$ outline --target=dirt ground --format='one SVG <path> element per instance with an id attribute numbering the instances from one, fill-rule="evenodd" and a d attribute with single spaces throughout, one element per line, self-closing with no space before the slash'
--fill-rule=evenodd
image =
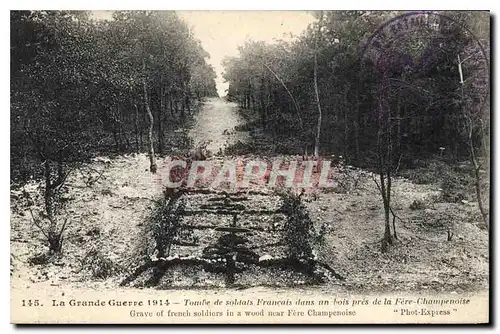
<path id="1" fill-rule="evenodd" d="M 380 241 L 383 235 L 384 219 L 382 202 L 371 173 L 348 166 L 343 166 L 334 172 L 339 185 L 336 189 L 323 190 L 305 195 L 306 206 L 317 231 L 322 231 L 325 240 L 316 247 L 317 257 L 345 277 L 345 281 L 331 280 L 320 287 L 309 288 L 343 292 L 443 291 L 451 293 L 469 292 L 488 289 L 489 265 L 488 230 L 481 227 L 481 218 L 476 202 L 445 203 L 441 199 L 442 190 L 436 185 L 415 184 L 402 178 L 394 180 L 393 209 L 399 218 L 396 222 L 398 238 L 386 254 L 380 251 Z M 47 251 L 43 235 L 33 223 L 31 212 L 36 216 L 42 208 L 40 197 L 42 186 L 40 182 L 34 181 L 11 191 L 11 283 L 13 289 L 36 289 L 46 286 L 66 288 L 116 289 L 121 281 L 138 265 L 138 255 L 144 248 L 143 231 L 147 216 L 151 211 L 154 199 L 162 195 L 162 189 L 157 176 L 150 175 L 147 155 L 133 154 L 111 158 L 99 157 L 81 171 L 73 173 L 68 180 L 68 198 L 66 210 L 69 223 L 64 242 L 62 256 L 45 259 L 41 255 Z M 232 113 L 235 107 L 221 109 L 209 102 L 205 110 L 193 132 L 195 142 L 208 138 L 220 138 L 212 144 L 215 150 L 226 145 L 227 135 L 213 136 L 213 131 L 220 132 L 234 127 L 239 120 L 234 116 L 231 122 L 205 131 L 198 124 L 210 124 L 210 117 L 221 118 L 221 112 Z M 106 273 L 99 272 L 104 267 L 108 269 Z M 91 185 L 90 179 L 97 180 Z"/>

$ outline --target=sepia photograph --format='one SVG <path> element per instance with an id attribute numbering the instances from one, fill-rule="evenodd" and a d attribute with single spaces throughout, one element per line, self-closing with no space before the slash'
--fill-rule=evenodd
<path id="1" fill-rule="evenodd" d="M 321 10 L 302 11 L 39 10 L 11 10 L 10 15 L 10 282 L 12 323 L 313 323 L 489 323 L 490 247 L 490 11 Z"/>

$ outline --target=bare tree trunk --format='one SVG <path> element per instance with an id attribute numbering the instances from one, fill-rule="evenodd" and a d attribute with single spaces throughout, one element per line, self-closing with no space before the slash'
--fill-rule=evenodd
<path id="1" fill-rule="evenodd" d="M 349 150 L 349 126 L 348 122 L 349 122 L 348 114 L 348 110 L 346 109 L 344 113 L 344 151 L 343 155 L 344 159 L 348 159 L 346 158 L 350 157 Z"/>
<path id="2" fill-rule="evenodd" d="M 396 226 L 396 217 L 393 213 L 393 223 L 392 221 L 393 229 L 393 235 L 394 239 L 398 240 L 396 239 L 398 239 L 397 235 Z"/>
<path id="3" fill-rule="evenodd" d="M 180 114 L 179 112 L 179 108 L 177 96 L 174 99 L 174 106 L 175 112 L 176 114 Z"/>
<path id="4" fill-rule="evenodd" d="M 146 68 L 145 63 L 143 58 L 143 85 L 144 103 L 145 107 L 148 117 L 149 121 L 148 140 L 149 149 L 150 167 L 150 173 L 156 173 L 157 169 L 153 144 L 153 140 L 154 120 L 153 115 L 151 111 L 148 99 L 148 90 L 146 78 Z"/>
<path id="5" fill-rule="evenodd" d="M 185 110 L 185 99 L 184 84 L 182 87 L 183 91 L 180 97 L 181 98 L 180 105 L 181 105 L 180 116 L 181 121 L 184 122 L 185 120 L 186 113 Z"/>
<path id="6" fill-rule="evenodd" d="M 486 137 L 485 127 L 483 119 L 480 119 L 481 135 L 483 150 L 484 155 L 489 157 L 489 145 L 487 144 Z M 490 132 L 491 131 L 488 131 L 488 135 Z"/>
<path id="7" fill-rule="evenodd" d="M 356 162 L 359 163 L 360 161 L 360 144 L 359 140 L 360 134 L 360 113 L 359 88 L 358 86 L 356 89 L 356 100 L 355 121 L 355 146 L 356 154 L 355 152 L 356 158 Z"/>
<path id="8" fill-rule="evenodd" d="M 53 189 L 51 181 L 51 168 L 49 160 L 46 160 L 44 165 L 45 183 L 44 199 L 45 203 L 45 209 L 48 219 L 51 220 L 54 218 L 53 195 Z"/>
<path id="9" fill-rule="evenodd" d="M 171 115 L 175 120 L 175 116 L 176 116 L 174 111 L 174 107 L 172 99 L 172 96 L 169 96 L 169 106 Z"/>
<path id="10" fill-rule="evenodd" d="M 263 75 L 260 79 L 259 99 L 258 109 L 259 109 L 260 120 L 263 128 L 264 127 L 265 129 L 265 111 L 264 113 L 265 107 L 265 85 L 264 78 Z"/>
<path id="11" fill-rule="evenodd" d="M 180 104 L 181 108 L 180 117 L 182 122 L 184 122 L 186 115 L 186 91 L 185 93 L 186 88 L 185 83 L 182 79 L 181 82 L 181 88 L 182 90 L 180 96 Z"/>
<path id="12" fill-rule="evenodd" d="M 120 149 L 118 136 L 116 130 L 113 125 L 112 131 L 115 145 L 115 148 L 116 152 L 120 152 Z"/>
<path id="13" fill-rule="evenodd" d="M 141 151 L 143 150 L 144 146 L 144 139 L 143 126 L 139 126 L 139 146 Z M 144 124 L 146 123 L 146 117 L 145 113 L 138 113 L 142 116 L 140 116 L 142 119 L 141 123 Z"/>
<path id="14" fill-rule="evenodd" d="M 379 110 L 378 123 L 377 140 L 378 162 L 378 170 L 380 181 L 379 189 L 382 197 L 384 208 L 385 225 L 384 236 L 382 242 L 382 252 L 386 252 L 388 248 L 393 242 L 390 230 L 390 217 L 391 185 L 392 187 L 391 173 L 392 163 L 391 159 L 392 143 L 391 144 L 390 106 L 387 106 L 387 116 L 385 113 L 386 86 L 386 82 L 384 80 L 383 83 L 381 94 L 379 98 Z M 385 134 L 386 138 L 385 143 L 382 137 L 382 131 L 383 127 L 388 127 Z"/>
<path id="15" fill-rule="evenodd" d="M 57 230 L 57 223 L 55 215 L 55 202 L 54 204 L 56 188 L 64 183 L 65 177 L 58 176 L 58 180 L 53 182 L 51 178 L 51 170 L 50 161 L 46 160 L 44 165 L 45 183 L 45 190 L 44 194 L 45 206 L 45 210 L 49 224 L 48 228 L 45 232 L 43 227 L 37 223 L 37 225 L 46 238 L 49 244 L 49 253 L 59 253 L 62 248 L 62 234 L 66 225 L 64 224 L 59 233 Z M 62 163 L 57 167 L 61 170 L 57 171 L 59 175 L 63 174 L 62 167 Z"/>
<path id="16" fill-rule="evenodd" d="M 266 64 L 261 60 L 259 58 L 260 63 L 270 71 L 273 75 L 280 83 L 286 91 L 287 93 L 290 97 L 296 110 L 299 123 L 301 130 L 303 130 L 303 122 L 299 106 L 290 90 L 288 88 L 281 78 Z"/>
<path id="17" fill-rule="evenodd" d="M 322 118 L 322 113 L 319 94 L 317 78 L 317 66 L 318 40 L 321 30 L 322 12 L 320 12 L 320 16 L 318 22 L 318 26 L 317 33 L 315 37 L 314 61 L 314 85 L 316 100 L 318 111 L 318 116 L 316 134 L 315 144 L 314 151 L 314 156 L 318 157 L 319 153 L 320 141 L 320 137 Z"/>
<path id="18" fill-rule="evenodd" d="M 385 225 L 383 241 L 382 242 L 382 252 L 387 252 L 389 245 L 392 245 L 392 238 L 390 230 L 390 191 L 391 185 L 390 178 L 390 174 L 388 174 L 386 179 L 384 170 L 382 168 L 379 173 L 380 181 L 380 191 L 382 195 L 384 210 Z M 380 165 L 382 165 L 382 159 L 380 159 Z"/>
<path id="19" fill-rule="evenodd" d="M 386 232 L 387 230 L 390 236 L 390 218 L 391 202 L 392 180 L 392 173 L 391 173 L 393 165 L 393 160 L 392 156 L 393 148 L 392 137 L 391 116 L 392 118 L 391 112 L 391 108 L 388 104 L 387 113 L 387 118 L 386 122 L 387 130 L 387 160 L 385 164 L 386 165 L 387 185 L 387 194 L 386 196 L 387 200 L 386 217 L 387 215 L 386 222 Z M 393 243 L 392 238 L 388 240 L 389 245 Z M 395 226 L 395 219 L 393 223 Z"/>
<path id="20" fill-rule="evenodd" d="M 123 126 L 124 122 L 124 118 L 122 108 L 120 108 L 120 105 L 118 101 L 117 105 L 117 109 L 119 125 L 119 132 L 120 140 L 122 144 L 122 150 L 126 149 L 127 150 L 131 149 L 130 148 L 130 142 L 126 132 Z"/>
<path id="21" fill-rule="evenodd" d="M 185 92 L 185 100 L 186 110 L 188 115 L 191 115 L 191 101 L 189 91 Z M 188 85 L 185 85 L 186 87 L 189 86 L 189 82 Z"/>

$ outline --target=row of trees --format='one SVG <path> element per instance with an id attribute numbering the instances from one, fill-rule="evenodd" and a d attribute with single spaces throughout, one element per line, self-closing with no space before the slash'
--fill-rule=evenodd
<path id="1" fill-rule="evenodd" d="M 45 183 L 45 216 L 51 222 L 45 232 L 51 240 L 61 231 L 56 222 L 57 196 L 72 167 L 83 162 L 96 153 L 149 151 L 151 171 L 156 172 L 155 153 L 165 153 L 171 146 L 165 139 L 186 121 L 196 102 L 206 96 L 216 96 L 215 71 L 206 61 L 208 54 L 194 37 L 190 29 L 174 12 L 160 11 L 128 11 L 114 12 L 111 20 L 94 20 L 90 12 L 76 11 L 11 11 L 11 177 L 13 181 L 43 176 Z M 51 244 L 51 250 L 57 251 L 61 242 L 57 236 Z"/>
<path id="2" fill-rule="evenodd" d="M 290 42 L 279 40 L 271 44 L 249 41 L 239 48 L 239 56 L 226 59 L 224 77 L 229 82 L 228 97 L 238 102 L 244 108 L 254 111 L 263 130 L 277 142 L 288 141 L 292 143 L 284 153 L 324 155 L 331 154 L 343 155 L 348 162 L 373 169 L 380 175 L 376 182 L 383 200 L 385 216 L 384 250 L 391 241 L 390 225 L 391 205 L 391 176 L 401 167 L 411 166 L 414 160 L 444 153 L 457 160 L 471 156 L 477 176 L 476 185 L 479 187 L 479 157 L 488 152 L 489 124 L 489 14 L 485 12 L 406 13 L 400 12 L 341 11 L 337 12 L 315 12 L 315 20 L 302 35 Z M 488 214 L 482 206 L 478 188 L 478 199 L 485 222 Z"/>
<path id="3" fill-rule="evenodd" d="M 363 163 L 367 152 L 373 152 L 373 144 L 377 134 L 377 102 L 384 76 L 387 81 L 386 101 L 399 119 L 398 135 L 403 146 L 414 154 L 439 153 L 439 147 L 444 147 L 456 157 L 467 152 L 463 134 L 461 130 L 461 86 L 457 56 L 461 57 L 467 73 L 464 90 L 467 99 L 481 105 L 488 104 L 488 60 L 483 56 L 489 54 L 489 14 L 481 12 L 440 12 L 441 26 L 436 28 L 430 24 L 406 29 L 400 27 L 402 33 L 390 39 L 380 55 L 374 55 L 374 42 L 370 40 L 371 36 L 378 37 L 377 31 L 386 33 L 392 28 L 380 29 L 384 23 L 398 16 L 402 12 L 338 11 L 334 12 L 315 12 L 316 19 L 303 34 L 292 41 L 279 40 L 272 44 L 250 41 L 239 48 L 239 57 L 226 58 L 224 78 L 229 82 L 228 96 L 240 103 L 243 108 L 250 108 L 258 112 L 261 123 L 271 136 L 294 137 L 301 154 L 305 152 L 326 154 L 333 153 L 342 154 L 353 162 Z M 487 124 L 488 105 L 481 116 Z M 436 15 L 428 14 L 429 20 Z"/>

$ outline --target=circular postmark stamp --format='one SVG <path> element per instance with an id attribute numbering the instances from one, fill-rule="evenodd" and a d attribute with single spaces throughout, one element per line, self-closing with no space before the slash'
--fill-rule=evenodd
<path id="1" fill-rule="evenodd" d="M 365 42 L 358 57 L 361 75 L 366 71 L 375 75 L 377 84 L 386 100 L 407 100 L 430 113 L 459 106 L 464 107 L 472 113 L 480 114 L 489 98 L 489 59 L 480 39 L 465 25 L 455 18 L 436 12 L 424 11 L 422 12 L 411 12 L 399 15 L 384 22 L 378 28 Z"/>

